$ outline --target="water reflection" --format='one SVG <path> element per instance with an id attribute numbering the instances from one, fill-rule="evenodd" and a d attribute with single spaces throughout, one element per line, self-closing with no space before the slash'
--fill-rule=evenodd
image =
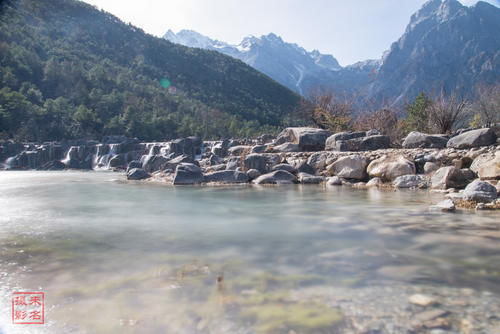
<path id="1" fill-rule="evenodd" d="M 424 321 L 415 324 L 416 315 L 425 310 L 408 303 L 408 297 L 416 292 L 433 295 L 448 312 L 444 319 L 450 319 L 449 329 L 461 331 L 461 320 L 471 317 L 477 320 L 473 332 L 495 328 L 498 319 L 490 315 L 499 310 L 500 274 L 499 216 L 494 214 L 477 215 L 472 213 L 444 214 L 429 213 L 426 207 L 442 198 L 438 194 L 410 191 L 354 190 L 344 187 L 298 186 L 263 187 L 173 187 L 142 183 L 127 184 L 119 181 L 121 175 L 109 173 L 48 172 L 9 172 L 0 174 L 0 231 L 1 329 L 9 333 L 114 333 L 119 332 L 142 333 L 170 332 L 179 333 L 348 333 L 366 330 L 403 333 L 430 325 Z M 36 328 L 9 324 L 11 291 L 34 289 L 46 292 L 48 326 Z"/>

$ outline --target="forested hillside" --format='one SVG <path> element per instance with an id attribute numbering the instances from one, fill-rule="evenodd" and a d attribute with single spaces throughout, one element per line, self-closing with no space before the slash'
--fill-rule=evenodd
<path id="1" fill-rule="evenodd" d="M 296 94 L 240 61 L 213 51 L 189 48 L 146 34 L 141 30 L 87 4 L 71 0 L 8 0 L 0 2 L 0 138 L 12 138 L 26 140 L 59 140 L 65 138 L 99 138 L 103 135 L 124 134 L 146 140 L 159 140 L 190 135 L 209 137 L 248 136 L 293 123 L 290 116 L 300 99 Z"/>

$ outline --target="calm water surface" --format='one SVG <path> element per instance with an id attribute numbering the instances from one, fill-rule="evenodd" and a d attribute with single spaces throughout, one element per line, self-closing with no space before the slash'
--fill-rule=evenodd
<path id="1" fill-rule="evenodd" d="M 499 302 L 500 284 L 500 214 L 458 212 L 454 214 L 429 213 L 428 206 L 441 200 L 443 196 L 429 192 L 402 191 L 354 190 L 344 187 L 300 186 L 261 187 L 175 187 L 146 183 L 126 183 L 122 174 L 103 172 L 0 172 L 0 333 L 347 333 L 356 332 L 353 318 L 361 321 L 383 305 L 389 308 L 390 318 L 373 320 L 384 325 L 397 323 L 400 333 L 416 311 L 406 304 L 408 296 L 416 292 L 448 291 L 452 295 L 472 296 L 479 305 L 487 297 L 489 305 Z M 13 291 L 43 291 L 45 295 L 46 325 L 11 325 L 11 297 Z"/>

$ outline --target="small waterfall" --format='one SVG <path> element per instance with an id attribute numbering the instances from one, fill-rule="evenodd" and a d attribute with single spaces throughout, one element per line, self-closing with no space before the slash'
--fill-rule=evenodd
<path id="1" fill-rule="evenodd" d="M 68 166 L 69 166 L 71 159 L 71 157 L 74 151 L 78 149 L 79 148 L 75 146 L 71 146 L 68 150 L 65 157 L 61 162 Z"/>
<path id="2" fill-rule="evenodd" d="M 98 144 L 98 149 L 96 155 L 93 160 L 93 164 L 92 168 L 96 170 L 100 169 L 105 170 L 111 169 L 110 168 L 109 164 L 111 159 L 117 154 L 118 154 L 118 149 L 120 144 L 112 144 L 104 145 L 100 144 L 99 146 Z M 102 152 L 102 156 L 100 156 L 101 154 Z M 106 152 L 107 150 L 107 153 L 103 153 Z"/>

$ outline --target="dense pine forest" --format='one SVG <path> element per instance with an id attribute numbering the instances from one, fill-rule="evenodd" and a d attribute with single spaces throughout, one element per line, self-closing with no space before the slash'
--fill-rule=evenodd
<path id="1" fill-rule="evenodd" d="M 146 34 L 141 30 L 87 4 L 72 0 L 7 0 L 0 3 L 0 139 L 9 139 L 36 141 L 59 140 L 67 138 L 99 138 L 104 135 L 121 134 L 147 140 L 162 140 L 196 134 L 205 138 L 217 138 L 229 136 L 250 136 L 267 131 L 275 131 L 283 126 L 294 124 L 292 114 L 299 102 L 299 96 L 240 61 L 213 51 L 189 48 Z"/>

